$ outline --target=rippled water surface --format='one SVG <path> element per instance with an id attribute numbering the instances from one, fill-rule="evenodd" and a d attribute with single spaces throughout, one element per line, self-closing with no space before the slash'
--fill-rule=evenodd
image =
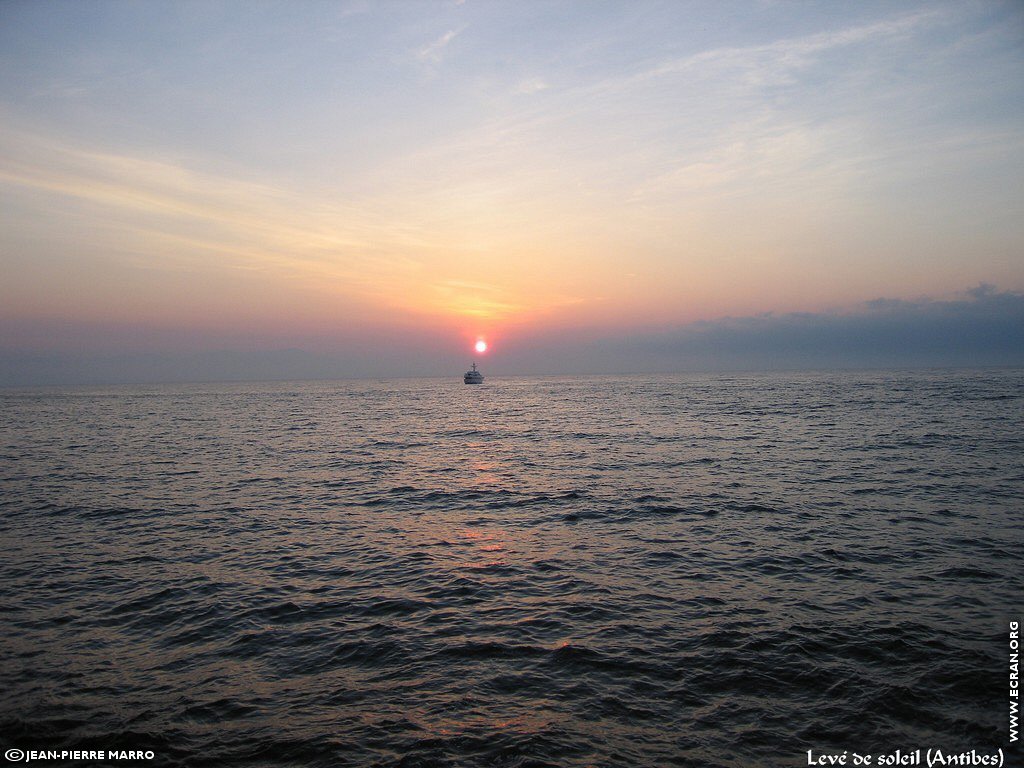
<path id="1" fill-rule="evenodd" d="M 1024 489 L 1024 372 L 991 371 L 507 379 L 470 388 L 455 380 L 214 385 L 0 393 L 0 533 L 3 543 L 0 726 L 5 748 L 150 749 L 157 765 L 468 766 L 806 766 L 806 750 L 1006 746 L 1007 620 L 1021 610 Z"/>

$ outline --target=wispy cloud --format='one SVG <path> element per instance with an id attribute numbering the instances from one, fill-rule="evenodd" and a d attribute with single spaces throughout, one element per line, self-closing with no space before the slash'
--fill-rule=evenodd
<path id="1" fill-rule="evenodd" d="M 110 255 L 137 269 L 193 273 L 235 271 L 261 273 L 285 290 L 327 292 L 378 312 L 425 313 L 434 317 L 508 318 L 516 314 L 544 312 L 576 301 L 542 287 L 528 292 L 520 285 L 478 282 L 453 277 L 460 272 L 459 245 L 451 233 L 461 222 L 439 220 L 438 200 L 430 190 L 411 191 L 404 197 L 341 198 L 324 189 L 300 189 L 196 169 L 197 164 L 100 150 L 51 137 L 6 128 L 0 131 L 0 188 L 54 196 L 48 219 L 62 222 L 76 218 L 110 244 Z"/>
<path id="2" fill-rule="evenodd" d="M 538 77 L 527 79 L 522 81 L 516 86 L 515 91 L 518 94 L 529 95 L 546 90 L 551 86 L 543 79 Z"/>
<path id="3" fill-rule="evenodd" d="M 166 268 L 188 261 L 190 254 L 211 269 L 229 268 L 271 270 L 290 280 L 327 281 L 344 291 L 360 293 L 385 291 L 418 266 L 412 256 L 423 234 L 388 218 L 386 211 L 370 202 L 360 206 L 316 199 L 286 188 L 195 170 L 181 163 L 107 152 L 8 130 L 0 133 L 0 184 L 48 193 L 87 206 L 87 215 L 117 222 L 121 237 L 136 241 L 136 252 L 147 253 Z M 74 207 L 63 205 L 61 215 L 73 215 Z"/>
<path id="4" fill-rule="evenodd" d="M 433 282 L 431 286 L 433 308 L 441 313 L 455 311 L 460 315 L 490 322 L 508 322 L 522 316 L 534 316 L 540 312 L 549 312 L 557 309 L 574 306 L 584 302 L 580 297 L 556 293 L 544 288 L 535 288 L 526 295 L 520 287 L 456 279 L 446 279 Z"/>
<path id="5" fill-rule="evenodd" d="M 665 59 L 627 74 L 604 79 L 588 87 L 590 93 L 630 91 L 648 81 L 688 74 L 711 75 L 715 73 L 727 74 L 739 85 L 760 87 L 775 82 L 789 82 L 792 72 L 808 67 L 819 57 L 830 51 L 860 44 L 891 44 L 932 25 L 949 19 L 950 13 L 942 8 L 903 15 L 872 23 L 848 27 L 844 29 L 781 39 L 772 43 L 743 46 L 724 46 L 681 57 Z"/>
<path id="6" fill-rule="evenodd" d="M 547 79 L 538 76 L 521 79 L 510 88 L 514 96 L 545 94 L 544 100 L 513 99 L 493 120 L 469 126 L 445 144 L 418 153 L 421 159 L 434 155 L 440 168 L 495 164 L 495 158 L 505 158 L 518 175 L 526 164 L 518 155 L 524 150 L 543 158 L 548 176 L 562 168 L 575 175 L 599 177 L 621 199 L 623 189 L 632 200 L 670 199 L 673 193 L 724 186 L 769 173 L 798 185 L 829 177 L 831 186 L 842 185 L 850 175 L 878 158 L 868 155 L 856 106 L 867 78 L 875 96 L 883 87 L 884 62 L 869 63 L 909 38 L 949 21 L 950 11 L 939 8 L 821 33 L 785 38 L 766 44 L 718 47 L 688 55 L 639 62 L 630 70 L 594 79 L 562 82 L 556 90 Z M 777 89 L 809 74 L 827 79 L 830 97 L 815 107 L 815 88 L 798 98 Z M 859 46 L 864 47 L 863 64 L 814 73 L 815 66 L 837 51 L 850 55 Z M 422 59 L 438 58 L 457 33 L 454 29 L 419 51 Z M 836 110 L 837 99 L 852 99 Z"/>
<path id="7" fill-rule="evenodd" d="M 449 30 L 436 39 L 419 49 L 416 53 L 417 57 L 422 61 L 434 63 L 439 63 L 443 58 L 447 48 L 456 37 L 464 31 L 465 27 Z"/>
<path id="8" fill-rule="evenodd" d="M 510 295 L 508 290 L 491 284 L 461 280 L 442 280 L 431 285 L 434 306 L 439 310 L 454 308 L 463 315 L 486 321 L 501 320 L 525 310 L 525 306 Z"/>
<path id="9" fill-rule="evenodd" d="M 908 58 L 936 33 L 955 39 L 956 9 L 939 7 L 847 27 L 744 46 L 722 46 L 679 57 L 652 56 L 599 78 L 560 78 L 557 89 L 541 77 L 519 80 L 510 89 L 514 96 L 543 93 L 543 99 L 510 99 L 494 120 L 468 127 L 446 146 L 432 147 L 434 172 L 419 175 L 436 178 L 450 168 L 509 166 L 504 173 L 491 172 L 492 178 L 521 178 L 524 168 L 532 166 L 546 183 L 568 197 L 583 188 L 675 218 L 681 209 L 691 212 L 721 210 L 723 198 L 807 197 L 807 190 L 816 190 L 808 205 L 858 206 L 868 198 L 872 180 L 887 168 L 896 179 L 931 173 L 982 146 L 990 153 L 1019 151 L 1020 141 L 1000 126 L 954 125 L 948 120 L 931 118 L 941 110 L 954 115 L 952 91 L 929 92 L 921 86 L 931 78 L 933 89 L 946 77 L 942 46 L 932 50 L 926 75 L 902 76 Z M 986 47 L 983 39 L 974 40 L 980 52 Z"/>

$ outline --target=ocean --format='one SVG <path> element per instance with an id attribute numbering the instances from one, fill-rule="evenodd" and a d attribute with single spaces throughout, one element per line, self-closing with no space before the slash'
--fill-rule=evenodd
<path id="1" fill-rule="evenodd" d="M 33 764 L 201 766 L 805 766 L 820 755 L 913 755 L 915 749 L 1005 754 L 1006 766 L 1021 758 L 1020 746 L 1008 744 L 1008 627 L 1024 606 L 1024 370 L 842 372 L 489 379 L 479 388 L 451 379 L 146 386 L 0 391 L 0 603 L 2 607 L 0 729 L 4 750 L 138 750 L 142 757 L 79 761 L 45 756 Z"/>

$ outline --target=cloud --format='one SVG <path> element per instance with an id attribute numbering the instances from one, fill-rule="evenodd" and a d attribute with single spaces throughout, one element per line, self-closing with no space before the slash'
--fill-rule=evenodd
<path id="1" fill-rule="evenodd" d="M 720 365 L 762 367 L 858 367 L 944 365 L 1018 365 L 1024 363 L 1024 294 L 1000 291 L 984 283 L 966 292 L 966 298 L 946 301 L 877 299 L 865 303 L 859 311 L 848 313 L 796 313 L 722 320 L 696 324 L 669 335 L 646 340 L 648 350 L 669 354 L 681 362 L 689 356 L 706 361 L 714 358 Z"/>
<path id="2" fill-rule="evenodd" d="M 441 61 L 448 46 L 464 29 L 464 27 L 456 30 L 449 30 L 435 40 L 426 45 L 417 51 L 417 57 L 422 61 L 437 63 Z"/>
<path id="3" fill-rule="evenodd" d="M 71 140 L 8 127 L 0 129 L 0 190 L 11 190 L 11 200 L 46 200 L 34 213 L 48 230 L 58 225 L 91 234 L 90 246 L 103 248 L 106 275 L 118 280 L 125 271 L 186 275 L 194 282 L 230 284 L 241 274 L 251 275 L 270 295 L 295 297 L 289 317 L 300 315 L 311 299 L 333 307 L 327 319 L 333 322 L 343 313 L 364 323 L 369 314 L 384 320 L 397 312 L 480 319 L 547 312 L 578 302 L 559 286 L 524 288 L 518 270 L 487 266 L 469 275 L 460 260 L 463 252 L 481 250 L 466 234 L 466 220 L 484 221 L 477 213 L 497 210 L 487 174 L 481 187 L 451 185 L 441 190 L 404 188 L 390 195 L 387 189 L 357 197 L 327 189 L 264 182 L 252 177 L 202 169 L 196 158 L 171 158 L 102 150 Z M 35 316 L 65 312 L 55 291 L 47 303 L 32 308 Z M 485 222 L 478 240 L 490 243 Z M 511 205 L 500 209 L 507 216 Z"/>
<path id="4" fill-rule="evenodd" d="M 518 101 L 519 113 L 502 115 L 502 134 L 511 145 L 530 142 L 552 147 L 549 163 L 595 179 L 616 194 L 629 189 L 629 202 L 679 205 L 720 208 L 722 195 L 744 198 L 754 189 L 804 198 L 807 188 L 818 190 L 817 199 L 828 201 L 859 195 L 885 162 L 900 172 L 914 172 L 915 162 L 927 173 L 980 146 L 992 152 L 1019 151 L 1019 138 L 997 125 L 990 129 L 958 125 L 937 130 L 928 117 L 949 97 L 950 90 L 927 87 L 953 76 L 969 77 L 953 64 L 944 36 L 958 21 L 952 8 L 936 8 L 846 27 L 743 46 L 722 46 L 681 56 L 649 56 L 622 68 L 597 70 L 604 76 L 576 84 L 564 73 L 551 99 Z M 905 69 L 912 51 L 925 44 L 933 51 L 923 74 L 914 78 L 892 75 Z M 525 79 L 513 89 L 516 94 L 531 93 L 545 81 Z M 980 59 L 984 57 L 982 41 L 976 40 Z"/>
<path id="5" fill-rule="evenodd" d="M 614 373 L 634 371 L 686 371 L 857 368 L 1024 366 L 1024 294 L 981 284 L 953 300 L 879 298 L 866 302 L 851 312 L 769 314 L 702 321 L 666 330 L 583 338 L 578 334 L 566 332 L 518 341 L 504 357 L 512 370 L 533 373 Z"/>
<path id="6" fill-rule="evenodd" d="M 398 254 L 418 244 L 417 235 L 392 221 L 372 204 L 332 204 L 285 188 L 192 169 L 184 163 L 92 149 L 69 142 L 8 130 L 0 132 L 0 184 L 48 193 L 85 206 L 91 216 L 101 210 L 106 218 L 118 221 L 125 236 L 139 244 L 139 251 L 164 252 L 148 246 L 164 243 L 179 260 L 183 252 L 196 252 L 200 260 L 217 253 L 220 264 L 275 270 L 292 276 L 343 281 L 347 284 L 369 286 L 403 262 Z M 394 255 L 381 255 L 380 243 L 387 243 Z"/>
<path id="7" fill-rule="evenodd" d="M 550 87 L 548 83 L 541 78 L 531 78 L 522 81 L 516 86 L 515 93 L 523 95 L 529 95 L 546 90 Z"/>
<path id="8" fill-rule="evenodd" d="M 913 98 L 921 81 L 954 73 L 940 39 L 917 80 L 891 76 L 905 69 L 910 52 L 955 27 L 956 12 L 949 8 L 937 8 L 747 45 L 721 46 L 680 55 L 665 55 L 687 47 L 651 45 L 650 52 L 633 52 L 621 66 L 576 66 L 549 61 L 554 81 L 536 71 L 521 72 L 495 100 L 501 109 L 400 161 L 401 173 L 416 167 L 415 179 L 441 180 L 445 189 L 469 179 L 499 179 L 517 183 L 515 199 L 537 199 L 541 193 L 560 200 L 579 199 L 581 188 L 591 193 L 590 205 L 606 205 L 613 199 L 619 211 L 673 221 L 682 207 L 694 217 L 714 219 L 725 204 L 741 207 L 739 215 L 757 212 L 764 195 L 770 194 L 784 206 L 806 203 L 808 189 L 815 190 L 811 215 L 821 220 L 875 201 L 873 181 L 883 164 L 901 175 L 935 174 L 978 146 L 1006 154 L 1017 140 L 997 127 L 969 131 L 962 126 L 936 131 L 926 117 L 949 96 L 945 91 L 933 92 L 919 110 Z M 419 51 L 421 59 L 439 58 L 456 33 L 452 30 Z M 907 115 L 894 114 L 893 105 L 906 105 Z M 620 39 L 610 34 L 610 49 Z M 886 114 L 883 125 L 873 115 Z"/>
<path id="9" fill-rule="evenodd" d="M 666 59 L 632 73 L 609 78 L 590 87 L 591 92 L 631 92 L 644 83 L 669 76 L 699 74 L 703 77 L 726 74 L 735 82 L 745 86 L 762 87 L 769 84 L 791 82 L 794 72 L 809 67 L 820 57 L 833 50 L 864 44 L 876 45 L 898 41 L 924 28 L 947 19 L 950 14 L 940 10 L 930 10 L 843 29 L 783 39 L 769 43 L 746 46 L 726 46 L 707 50 L 687 56 Z"/>

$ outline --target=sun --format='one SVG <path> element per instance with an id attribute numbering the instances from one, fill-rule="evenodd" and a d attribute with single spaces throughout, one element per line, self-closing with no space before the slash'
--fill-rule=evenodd
<path id="1" fill-rule="evenodd" d="M 484 340 L 478 340 L 475 345 L 475 349 L 477 353 L 483 353 L 487 350 L 488 346 Z"/>

